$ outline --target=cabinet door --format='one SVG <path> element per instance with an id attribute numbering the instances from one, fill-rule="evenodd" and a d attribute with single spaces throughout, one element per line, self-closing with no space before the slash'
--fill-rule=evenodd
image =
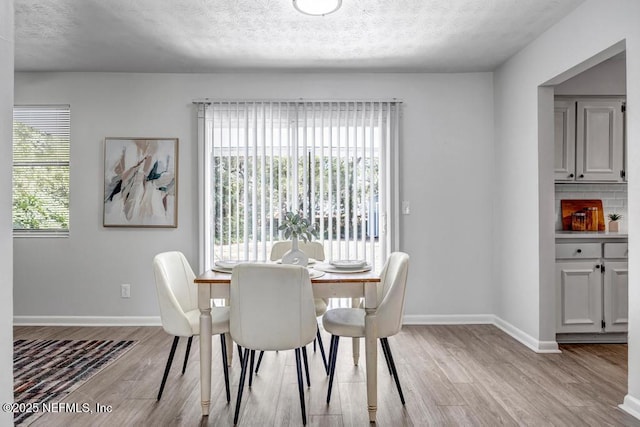
<path id="1" fill-rule="evenodd" d="M 608 262 L 605 264 L 604 283 L 604 310 L 605 332 L 626 332 L 628 325 L 628 262 Z"/>
<path id="2" fill-rule="evenodd" d="M 623 182 L 623 129 L 622 100 L 582 100 L 577 102 L 576 155 L 576 181 L 598 181 Z"/>
<path id="3" fill-rule="evenodd" d="M 554 132 L 555 150 L 555 181 L 574 181 L 575 177 L 575 135 L 576 103 L 572 100 L 555 100 L 554 118 L 555 128 Z"/>
<path id="4" fill-rule="evenodd" d="M 602 277 L 598 261 L 588 261 L 556 262 L 556 300 L 557 308 L 556 313 L 557 333 L 601 332 L 602 308 Z"/>

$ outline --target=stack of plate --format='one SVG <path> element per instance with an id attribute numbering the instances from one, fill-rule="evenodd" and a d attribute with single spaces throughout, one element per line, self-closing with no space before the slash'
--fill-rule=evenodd
<path id="1" fill-rule="evenodd" d="M 314 266 L 315 269 L 327 272 L 334 273 L 354 273 L 365 272 L 371 270 L 371 265 L 364 260 L 332 260 L 325 263 L 319 263 Z"/>
<path id="2" fill-rule="evenodd" d="M 356 269 L 360 269 L 364 268 L 367 264 L 365 260 L 333 260 L 328 263 L 333 267 L 337 269 L 351 270 Z"/>
<path id="3" fill-rule="evenodd" d="M 250 261 L 232 260 L 220 260 L 216 261 L 213 268 L 212 268 L 214 271 L 226 273 L 231 273 L 234 266 L 239 265 L 237 264 L 244 263 L 248 262 Z"/>

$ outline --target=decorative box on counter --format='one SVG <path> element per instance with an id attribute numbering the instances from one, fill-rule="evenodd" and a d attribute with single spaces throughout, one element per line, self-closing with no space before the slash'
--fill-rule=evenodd
<path id="1" fill-rule="evenodd" d="M 605 231 L 604 210 L 603 212 L 602 200 L 561 200 L 562 222 L 562 230 L 583 231 Z"/>

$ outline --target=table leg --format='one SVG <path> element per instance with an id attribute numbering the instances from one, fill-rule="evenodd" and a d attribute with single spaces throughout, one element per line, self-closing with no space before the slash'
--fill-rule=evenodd
<path id="1" fill-rule="evenodd" d="M 365 342 L 367 389 L 367 395 L 369 416 L 370 422 L 376 422 L 377 404 L 377 321 L 375 313 L 375 309 L 366 309 L 365 322 Z"/>
<path id="2" fill-rule="evenodd" d="M 358 338 L 352 338 L 352 352 L 354 364 L 356 366 L 358 366 L 360 353 L 360 339 Z M 360 307 L 361 299 L 359 298 L 352 298 L 351 305 L 352 308 L 356 308 Z"/>
<path id="3" fill-rule="evenodd" d="M 371 423 L 376 423 L 377 401 L 377 342 L 378 336 L 376 311 L 378 303 L 377 298 L 377 289 L 375 284 L 365 284 L 365 349 L 367 396 L 369 419 Z"/>
<path id="4" fill-rule="evenodd" d="M 200 286 L 198 296 L 198 303 L 201 314 L 200 317 L 200 376 L 202 416 L 209 416 L 209 411 L 211 396 L 211 371 L 212 349 L 212 332 L 211 327 L 212 323 L 210 301 L 210 293 L 208 287 Z"/>
<path id="5" fill-rule="evenodd" d="M 230 368 L 232 366 L 233 350 L 233 342 L 229 333 L 225 333 L 225 340 L 227 356 L 227 363 Z"/>

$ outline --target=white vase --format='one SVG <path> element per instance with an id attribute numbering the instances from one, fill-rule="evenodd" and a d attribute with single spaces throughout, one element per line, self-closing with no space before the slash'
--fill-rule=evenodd
<path id="1" fill-rule="evenodd" d="M 282 264 L 288 264 L 304 266 L 308 266 L 308 256 L 304 252 L 299 249 L 298 244 L 298 239 L 294 237 L 291 242 L 292 242 L 291 248 L 288 252 L 283 255 L 282 260 Z"/>

